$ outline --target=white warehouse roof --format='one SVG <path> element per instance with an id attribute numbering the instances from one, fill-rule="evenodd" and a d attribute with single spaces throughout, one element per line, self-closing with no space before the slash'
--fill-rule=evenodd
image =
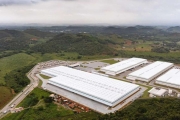
<path id="1" fill-rule="evenodd" d="M 156 79 L 156 83 L 162 84 L 168 86 L 175 87 L 176 88 L 180 88 L 180 69 L 176 69 L 174 68 L 170 70 L 163 75 Z"/>
<path id="2" fill-rule="evenodd" d="M 164 62 L 158 61 L 155 62 L 140 69 L 134 72 L 130 73 L 127 77 L 127 79 L 138 80 L 139 80 L 143 81 L 148 82 L 154 78 L 161 74 L 165 71 L 171 68 L 172 66 L 173 68 L 173 63 Z"/>
<path id="3" fill-rule="evenodd" d="M 136 85 L 134 84 L 121 81 L 106 77 L 90 73 L 74 69 L 62 66 L 58 66 L 60 67 L 49 68 L 51 69 L 41 70 L 42 74 L 52 74 L 52 76 L 56 76 L 58 77 L 51 78 L 48 82 L 48 83 L 67 90 L 83 96 L 91 99 L 109 106 L 113 106 L 117 104 L 127 98 L 134 93 L 139 90 L 139 85 Z"/>
<path id="4" fill-rule="evenodd" d="M 146 59 L 138 58 L 131 58 L 111 65 L 101 68 L 101 71 L 106 72 L 106 74 L 108 74 L 115 75 L 130 69 L 134 67 L 138 66 L 144 63 L 147 63 L 147 60 Z"/>

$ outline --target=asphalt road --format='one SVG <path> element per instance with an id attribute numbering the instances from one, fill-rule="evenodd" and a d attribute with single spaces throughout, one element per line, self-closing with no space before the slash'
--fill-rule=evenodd
<path id="1" fill-rule="evenodd" d="M 22 92 L 18 94 L 14 99 L 13 97 L 13 101 L 12 99 L 5 107 L 4 105 L 4 108 L 0 110 L 0 118 L 4 117 L 5 115 L 9 113 L 12 105 L 14 106 L 11 108 L 14 108 L 28 95 L 34 88 L 38 86 L 38 79 L 39 78 L 35 77 L 36 70 L 37 72 L 38 65 L 36 65 L 36 66 L 32 68 L 30 72 L 29 72 L 27 76 L 30 80 L 30 84 L 24 88 Z M 6 113 L 3 112 L 7 111 L 6 112 Z"/>
<path id="2" fill-rule="evenodd" d="M 28 79 L 29 77 L 30 83 L 30 84 L 24 88 L 22 92 L 21 92 L 14 98 L 5 106 L 0 110 L 0 119 L 2 118 L 9 113 L 10 113 L 10 109 L 14 108 L 28 95 L 34 88 L 38 86 L 39 80 L 36 75 L 40 70 L 40 67 L 42 70 L 41 64 L 38 64 L 32 68 L 27 75 Z M 59 66 L 58 65 L 58 64 L 55 64 L 50 67 Z M 67 64 L 65 61 L 63 65 Z M 13 107 L 10 106 L 14 105 L 13 106 Z M 47 66 L 48 67 L 49 69 L 49 66 Z"/>

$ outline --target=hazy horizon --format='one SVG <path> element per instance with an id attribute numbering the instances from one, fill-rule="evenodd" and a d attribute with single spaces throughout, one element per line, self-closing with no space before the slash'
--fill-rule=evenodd
<path id="1" fill-rule="evenodd" d="M 127 1 L 119 0 L 110 0 L 112 1 L 106 0 L 0 0 L 0 12 L 1 16 L 0 23 L 2 25 L 26 25 L 30 24 L 45 25 L 55 25 L 59 26 L 76 25 L 80 25 L 103 26 L 110 26 L 114 25 L 121 26 L 133 26 L 137 25 L 148 26 L 180 26 L 180 1 L 176 0 L 172 1 L 166 0 L 153 0 L 149 1 L 145 0 L 125 0 Z"/>

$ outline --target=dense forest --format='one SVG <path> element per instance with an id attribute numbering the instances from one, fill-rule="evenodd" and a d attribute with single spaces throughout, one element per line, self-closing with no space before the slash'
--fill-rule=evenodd
<path id="1" fill-rule="evenodd" d="M 15 93 L 18 93 L 19 92 L 26 86 L 30 83 L 30 80 L 27 78 L 26 73 L 28 73 L 30 69 L 33 69 L 31 68 L 35 65 L 29 65 L 31 66 L 26 66 L 20 69 L 18 69 L 14 70 L 9 73 L 6 74 L 5 78 L 6 86 L 13 89 Z"/>
<path id="2" fill-rule="evenodd" d="M 113 114 L 109 114 L 103 115 L 99 117 L 99 120 L 180 120 L 180 113 L 179 115 L 180 107 L 180 101 L 179 99 L 171 98 L 154 98 L 152 99 L 139 99 L 137 100 L 132 104 L 126 108 L 121 111 L 117 111 Z"/>

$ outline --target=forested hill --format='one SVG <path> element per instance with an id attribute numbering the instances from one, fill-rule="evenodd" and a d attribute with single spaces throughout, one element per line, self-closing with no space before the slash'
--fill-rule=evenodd
<path id="1" fill-rule="evenodd" d="M 48 41 L 47 42 L 33 47 L 32 50 L 36 51 L 34 52 L 48 53 L 59 52 L 63 51 L 72 52 L 76 52 L 82 55 L 96 55 L 94 54 L 108 55 L 106 54 L 111 55 L 116 54 L 116 50 L 115 50 L 108 45 L 112 43 L 109 43 L 108 41 L 100 39 L 91 35 L 85 34 L 64 34 L 64 33 L 56 36 L 52 39 Z"/>
<path id="2" fill-rule="evenodd" d="M 27 48 L 30 41 L 30 38 L 33 36 L 29 35 L 28 35 L 20 31 L 12 30 L 0 30 L 0 50 L 18 50 L 22 49 Z"/>
<path id="3" fill-rule="evenodd" d="M 32 29 L 24 31 L 10 30 L 4 29 L 6 30 L 0 30 L 0 51 L 13 50 L 24 50 L 29 49 L 29 46 L 32 45 L 36 45 L 36 43 L 40 43 L 39 40 L 43 41 L 44 38 L 48 37 L 52 37 L 56 35 L 56 34 L 48 32 L 43 32 L 36 30 Z"/>

